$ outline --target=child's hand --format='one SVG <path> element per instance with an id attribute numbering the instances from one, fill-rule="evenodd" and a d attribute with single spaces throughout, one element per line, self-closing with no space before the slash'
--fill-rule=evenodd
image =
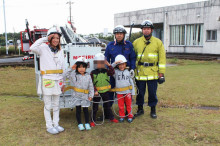
<path id="1" fill-rule="evenodd" d="M 113 64 L 119 64 L 123 61 L 121 60 L 117 61 Z"/>
<path id="2" fill-rule="evenodd" d="M 109 62 L 106 60 L 105 59 L 105 63 L 107 66 L 111 66 Z"/>
<path id="3" fill-rule="evenodd" d="M 99 94 L 97 90 L 94 94 L 96 96 L 100 95 Z"/>
<path id="4" fill-rule="evenodd" d="M 90 101 L 93 99 L 90 97 L 87 99 Z"/>
<path id="5" fill-rule="evenodd" d="M 61 88 L 62 93 L 64 93 L 65 86 L 64 84 Z"/>
<path id="6" fill-rule="evenodd" d="M 75 70 L 77 65 L 75 63 L 72 67 L 73 70 Z"/>

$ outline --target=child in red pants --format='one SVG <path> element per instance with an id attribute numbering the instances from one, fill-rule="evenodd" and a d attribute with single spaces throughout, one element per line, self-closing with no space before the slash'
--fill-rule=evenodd
<path id="1" fill-rule="evenodd" d="M 130 70 L 126 69 L 126 62 L 127 62 L 126 58 L 122 55 L 117 55 L 115 59 L 115 63 L 112 64 L 113 67 L 116 67 L 114 76 L 116 84 L 114 89 L 112 90 L 115 91 L 117 94 L 119 110 L 119 115 L 120 117 L 119 122 L 124 122 L 125 115 L 124 108 L 124 104 L 126 105 L 126 109 L 128 114 L 128 121 L 130 124 L 133 120 L 132 107 L 131 109 L 132 100 L 132 96 L 136 94 L 135 93 L 134 84 L 129 71 Z"/>

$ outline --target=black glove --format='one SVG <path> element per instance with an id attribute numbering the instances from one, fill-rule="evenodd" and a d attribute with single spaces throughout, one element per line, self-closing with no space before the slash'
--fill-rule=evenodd
<path id="1" fill-rule="evenodd" d="M 165 77 L 163 76 L 158 79 L 158 83 L 161 84 L 165 82 Z"/>

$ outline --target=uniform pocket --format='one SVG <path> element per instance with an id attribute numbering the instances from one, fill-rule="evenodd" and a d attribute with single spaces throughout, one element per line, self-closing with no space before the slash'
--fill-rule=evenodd
<path id="1" fill-rule="evenodd" d="M 43 86 L 46 88 L 51 88 L 55 86 L 55 81 L 53 80 L 47 79 L 43 79 Z"/>
<path id="2" fill-rule="evenodd" d="M 158 72 L 158 66 L 155 66 L 151 67 L 151 70 L 155 72 Z"/>

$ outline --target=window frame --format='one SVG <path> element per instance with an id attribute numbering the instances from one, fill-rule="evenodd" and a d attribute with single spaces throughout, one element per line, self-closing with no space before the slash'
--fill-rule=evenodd
<path id="1" fill-rule="evenodd" d="M 184 24 L 174 25 L 170 25 L 169 29 L 170 27 L 170 34 L 169 38 L 170 38 L 169 46 L 172 47 L 203 47 L 204 45 L 203 40 L 204 42 L 204 34 L 201 38 L 200 36 L 200 40 L 202 40 L 202 45 L 187 45 L 187 30 L 188 26 L 193 25 L 194 25 L 193 28 L 194 30 L 193 35 L 197 34 L 196 33 L 195 29 L 196 27 L 196 25 L 200 25 L 200 30 L 202 26 L 202 35 L 204 32 L 204 23 L 197 23 L 195 24 Z M 172 35 L 171 31 L 171 27 L 172 27 L 175 26 L 185 26 L 184 29 L 185 32 L 184 45 L 171 45 L 171 35 Z"/>
<path id="2" fill-rule="evenodd" d="M 206 30 L 206 42 L 217 42 L 217 33 L 217 29 L 213 29 L 213 30 Z M 216 39 L 215 40 L 211 39 L 208 39 L 208 32 L 210 31 L 210 38 L 212 38 L 212 35 L 214 31 L 216 33 L 215 37 Z"/>

